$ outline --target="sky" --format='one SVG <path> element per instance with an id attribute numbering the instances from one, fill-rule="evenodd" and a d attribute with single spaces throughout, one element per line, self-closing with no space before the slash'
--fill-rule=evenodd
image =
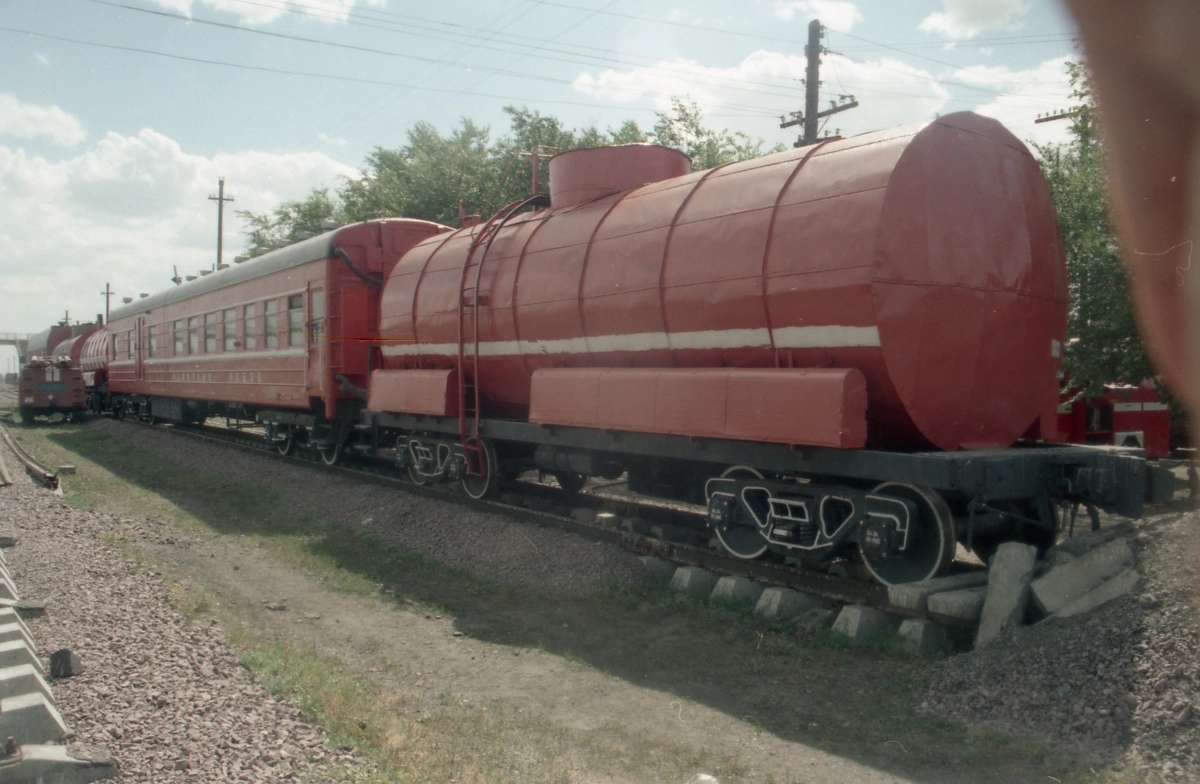
<path id="1" fill-rule="evenodd" d="M 1023 140 L 1064 141 L 1067 122 L 1033 123 L 1036 117 L 1071 105 L 1064 63 L 1076 56 L 1073 24 L 1058 3 L 1010 0 L 551 0 L 409 2 L 403 0 L 0 0 L 0 332 L 37 333 L 65 316 L 84 321 L 103 311 L 106 283 L 120 299 L 165 289 L 175 273 L 192 274 L 216 261 L 216 181 L 226 179 L 225 253 L 229 258 L 245 246 L 244 226 L 234 210 L 264 211 L 355 174 L 372 148 L 397 148 L 418 120 L 448 131 L 467 117 L 504 135 L 506 105 L 524 106 L 559 117 L 570 127 L 616 127 L 631 118 L 648 130 L 673 96 L 689 96 L 699 104 L 710 127 L 742 131 L 771 145 L 794 142 L 797 129 L 780 130 L 780 116 L 803 109 L 804 42 L 812 18 L 823 22 L 822 103 L 853 94 L 861 106 L 829 118 L 826 129 L 851 135 L 967 109 L 998 118 Z M 12 353 L 0 346 L 0 370 L 9 371 Z"/>

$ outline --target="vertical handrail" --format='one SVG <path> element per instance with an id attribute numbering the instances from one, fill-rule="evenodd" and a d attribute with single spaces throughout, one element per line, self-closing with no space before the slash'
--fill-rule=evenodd
<path id="1" fill-rule="evenodd" d="M 459 429 L 460 441 L 467 464 L 467 474 L 471 476 L 482 476 L 484 469 L 482 458 L 483 449 L 479 439 L 481 412 L 479 382 L 479 317 L 480 296 L 479 291 L 482 268 L 493 239 L 506 222 L 526 205 L 549 206 L 549 197 L 545 194 L 536 194 L 532 197 L 511 203 L 495 213 L 473 239 L 463 268 L 458 299 L 458 359 Z M 468 426 L 464 328 L 466 284 L 475 251 L 481 244 L 484 248 L 474 274 L 471 308 L 472 326 L 471 427 Z M 472 436 L 476 439 L 474 444 L 469 443 Z"/>

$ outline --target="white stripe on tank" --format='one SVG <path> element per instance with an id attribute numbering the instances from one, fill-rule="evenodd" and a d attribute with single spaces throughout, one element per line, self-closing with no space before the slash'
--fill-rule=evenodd
<path id="1" fill-rule="evenodd" d="M 552 355 L 661 350 L 705 350 L 751 348 L 770 349 L 772 334 L 776 349 L 803 348 L 876 347 L 880 345 L 878 328 L 874 326 L 864 327 L 828 325 L 805 327 L 783 327 L 768 333 L 766 328 L 699 331 L 675 333 L 655 332 L 537 341 L 487 341 L 480 344 L 480 356 Z M 458 355 L 457 343 L 419 343 L 398 341 L 383 345 L 382 352 L 388 356 L 438 355 L 447 356 Z M 469 355 L 471 346 L 467 344 L 465 350 Z"/>

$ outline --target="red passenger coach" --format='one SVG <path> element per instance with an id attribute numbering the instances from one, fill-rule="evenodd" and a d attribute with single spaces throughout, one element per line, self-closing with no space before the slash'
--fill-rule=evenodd
<path id="1" fill-rule="evenodd" d="M 115 411 L 188 423 L 216 414 L 260 419 L 285 452 L 296 439 L 314 444 L 332 461 L 339 452 L 349 421 L 359 406 L 368 375 L 370 341 L 376 336 L 380 285 L 402 255 L 418 242 L 449 229 L 426 221 L 396 219 L 350 225 L 225 268 L 138 301 L 113 312 L 107 332 L 108 386 Z"/>

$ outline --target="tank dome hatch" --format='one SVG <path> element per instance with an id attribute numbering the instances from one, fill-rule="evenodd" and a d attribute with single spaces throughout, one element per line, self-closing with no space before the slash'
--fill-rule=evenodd
<path id="1" fill-rule="evenodd" d="M 658 145 L 640 143 L 577 149 L 558 154 L 551 158 L 549 166 L 551 206 L 560 209 L 589 201 L 614 193 L 631 190 L 644 185 L 686 175 L 691 171 L 691 160 L 685 153 Z"/>

